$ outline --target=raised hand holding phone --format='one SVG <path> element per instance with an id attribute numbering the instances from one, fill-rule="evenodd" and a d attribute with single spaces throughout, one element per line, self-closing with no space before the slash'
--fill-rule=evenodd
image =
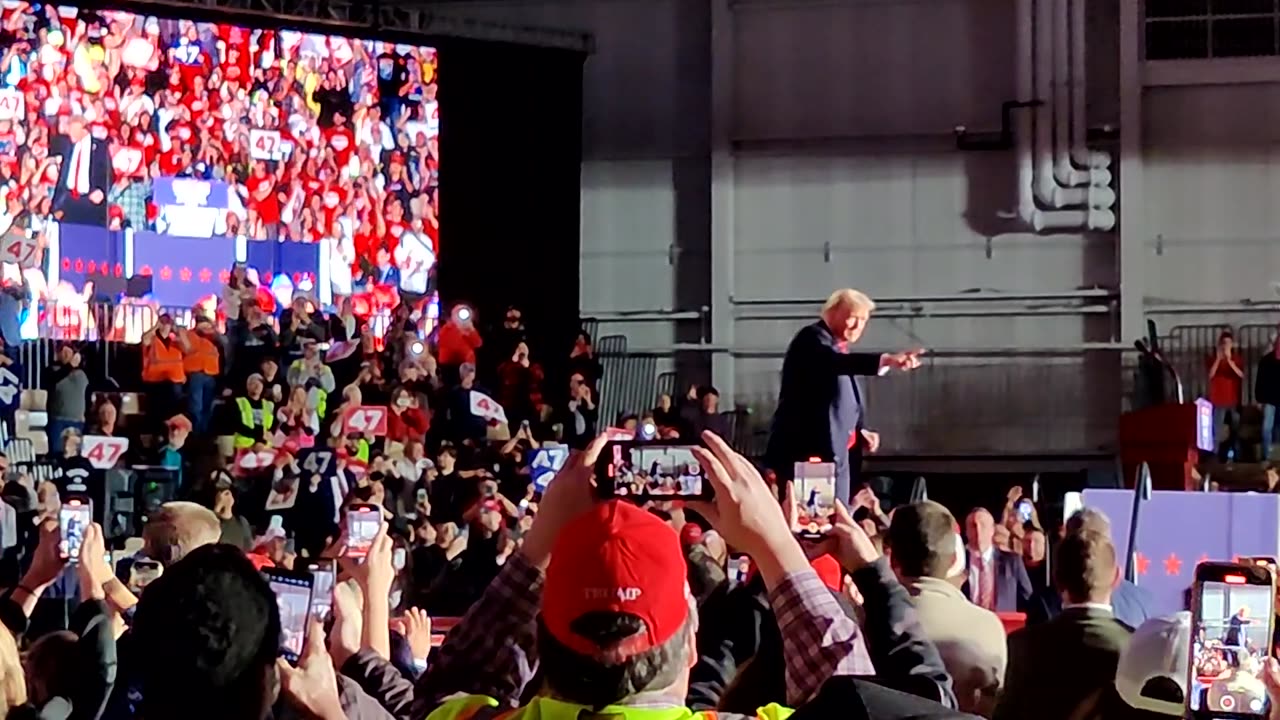
<path id="1" fill-rule="evenodd" d="M 114 576 L 106 560 L 106 551 L 102 528 L 96 523 L 90 523 L 85 529 L 80 547 L 77 567 L 82 597 L 97 600 L 105 599 L 105 584 Z"/>
<path id="2" fill-rule="evenodd" d="M 843 503 L 837 499 L 831 528 L 823 539 L 814 544 L 815 548 L 810 554 L 816 556 L 829 554 L 836 558 L 845 570 L 852 573 L 876 561 L 881 556 L 861 526 L 856 523 Z"/>
<path id="3" fill-rule="evenodd" d="M 345 713 L 342 709 L 333 661 L 326 652 L 323 625 L 315 621 L 309 629 L 307 643 L 296 668 L 280 657 L 277 662 L 281 693 L 286 701 L 303 716 L 324 720 L 345 720 Z"/>

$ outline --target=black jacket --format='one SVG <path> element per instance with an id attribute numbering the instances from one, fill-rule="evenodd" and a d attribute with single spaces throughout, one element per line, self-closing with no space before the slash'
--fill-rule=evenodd
<path id="1" fill-rule="evenodd" d="M 880 354 L 842 352 L 836 339 L 824 323 L 820 321 L 801 329 L 789 344 L 783 363 L 780 388 L 765 458 L 767 466 L 784 478 L 792 478 L 794 463 L 816 457 L 836 464 L 838 497 L 846 501 L 850 498 L 849 437 L 864 426 L 862 391 L 853 376 L 873 376 L 879 374 Z"/>
<path id="2" fill-rule="evenodd" d="M 1267 352 L 1259 361 L 1255 375 L 1255 389 L 1254 393 L 1255 401 L 1260 404 L 1280 405 L 1280 360 L 1274 352 Z"/>
<path id="3" fill-rule="evenodd" d="M 39 718 L 43 720 L 96 720 L 103 716 L 116 683 L 117 671 L 117 650 L 113 627 L 105 604 L 101 601 L 85 601 L 80 604 L 71 616 L 69 629 L 79 637 L 76 645 L 77 655 L 75 667 L 64 669 L 74 679 L 75 693 L 69 697 L 52 697 L 40 709 L 28 705 L 9 716 L 20 718 Z M 18 606 L 6 596 L 0 603 L 0 621 L 19 639 L 27 630 L 27 619 Z"/>
<path id="4" fill-rule="evenodd" d="M 753 714 L 757 708 L 772 702 L 786 704 L 782 639 L 762 582 L 758 577 L 721 597 L 712 596 L 699 612 L 701 626 L 697 636 L 699 660 L 691 672 L 688 705 L 694 710 L 719 708 L 726 711 Z M 873 682 L 955 706 L 950 678 L 935 647 L 923 635 L 907 592 L 889 569 L 887 561 L 882 559 L 852 575 L 864 599 L 865 622 L 860 623 L 870 657 L 878 673 Z M 847 613 L 854 616 L 847 600 L 837 595 Z M 739 676 L 740 671 L 751 674 L 746 678 Z M 725 692 L 733 685 L 732 695 Z"/>

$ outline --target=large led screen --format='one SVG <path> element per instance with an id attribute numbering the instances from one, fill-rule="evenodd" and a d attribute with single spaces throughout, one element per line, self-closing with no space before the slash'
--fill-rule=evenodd
<path id="1" fill-rule="evenodd" d="M 435 309 L 434 268 L 438 250 L 438 112 L 435 49 L 360 39 L 10 1 L 3 2 L 0 68 L 0 217 L 6 278 L 27 280 L 35 300 L 66 304 L 96 292 L 86 280 L 150 275 L 154 305 L 189 306 L 220 294 L 233 261 L 247 261 L 257 282 L 283 299 L 299 285 L 327 305 L 347 296 L 406 299 Z"/>

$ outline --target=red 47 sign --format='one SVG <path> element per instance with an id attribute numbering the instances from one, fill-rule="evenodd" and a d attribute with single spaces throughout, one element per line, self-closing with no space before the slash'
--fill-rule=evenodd
<path id="1" fill-rule="evenodd" d="M 30 267 L 34 265 L 37 244 L 35 239 L 28 236 L 26 232 L 17 228 L 12 228 L 0 241 L 0 262 L 17 264 L 21 267 Z"/>
<path id="2" fill-rule="evenodd" d="M 88 435 L 83 438 L 82 451 L 83 455 L 95 469 L 105 470 L 114 468 L 129 446 L 128 438 Z"/>
<path id="3" fill-rule="evenodd" d="M 368 434 L 375 435 L 385 435 L 387 431 L 387 408 L 378 406 L 362 406 L 348 411 L 345 419 L 344 434 L 356 433 L 362 435 Z"/>

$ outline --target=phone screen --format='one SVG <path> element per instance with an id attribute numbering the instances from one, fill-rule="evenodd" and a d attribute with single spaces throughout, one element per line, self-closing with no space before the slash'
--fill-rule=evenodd
<path id="1" fill-rule="evenodd" d="M 727 569 L 727 574 L 729 581 L 732 585 L 739 585 L 745 582 L 749 575 L 751 565 L 751 561 L 749 557 L 745 555 L 734 555 L 730 557 Z"/>
<path id="2" fill-rule="evenodd" d="M 307 628 L 311 610 L 313 578 L 302 574 L 288 573 L 269 568 L 263 573 L 276 597 L 281 623 L 280 655 L 292 663 L 296 663 L 304 648 Z"/>
<path id="3" fill-rule="evenodd" d="M 1021 499 L 1017 505 L 1017 513 L 1020 522 L 1024 524 L 1031 521 L 1034 510 L 1034 506 L 1031 500 L 1027 499 Z"/>
<path id="4" fill-rule="evenodd" d="M 1274 590 L 1272 584 L 1255 584 L 1257 578 L 1246 572 L 1236 574 L 1228 572 L 1198 581 L 1193 620 L 1189 691 L 1189 706 L 1195 717 L 1265 717 L 1269 711 L 1267 694 L 1262 676 L 1271 645 L 1274 622 L 1273 600 Z M 1272 577 L 1264 568 L 1258 568 L 1264 577 Z"/>
<path id="5" fill-rule="evenodd" d="M 375 507 L 362 507 L 348 511 L 347 522 L 348 542 L 347 553 L 348 557 L 363 557 L 367 555 L 381 525 L 381 513 Z"/>
<path id="6" fill-rule="evenodd" d="M 601 484 L 604 494 L 632 499 L 651 499 L 664 500 L 708 497 L 710 488 L 701 465 L 693 454 L 694 445 L 669 445 L 650 443 L 619 442 L 610 444 L 601 452 L 602 475 L 604 480 Z"/>
<path id="7" fill-rule="evenodd" d="M 835 510 L 836 488 L 836 471 L 834 463 L 812 462 L 801 462 L 795 464 L 793 495 L 798 511 L 798 532 L 804 538 L 818 538 L 831 529 L 832 525 L 831 518 Z"/>
<path id="8" fill-rule="evenodd" d="M 62 506 L 59 513 L 60 545 L 60 554 L 71 562 L 78 562 L 84 531 L 92 521 L 92 506 L 88 501 L 70 497 Z"/>
<path id="9" fill-rule="evenodd" d="M 332 561 L 326 560 L 310 564 L 308 568 L 312 575 L 313 583 L 311 596 L 310 611 L 312 619 L 323 622 L 327 620 L 332 610 L 334 589 L 336 578 L 335 568 Z"/>

